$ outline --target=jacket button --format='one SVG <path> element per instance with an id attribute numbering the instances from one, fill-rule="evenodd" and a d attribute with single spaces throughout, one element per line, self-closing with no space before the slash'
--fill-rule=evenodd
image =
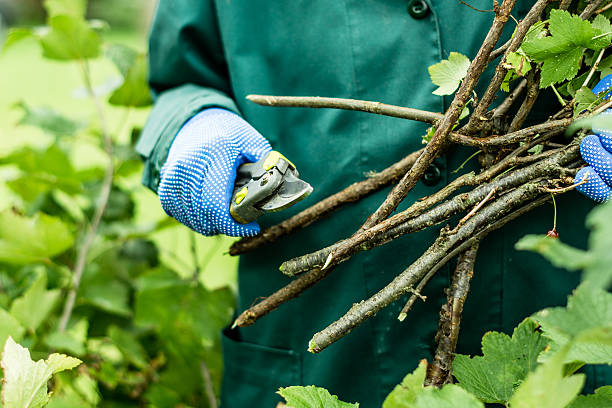
<path id="1" fill-rule="evenodd" d="M 441 179 L 441 172 L 440 168 L 436 165 L 432 163 L 426 170 L 422 178 L 423 183 L 427 186 L 433 186 L 439 183 Z"/>
<path id="2" fill-rule="evenodd" d="M 422 19 L 426 17 L 429 13 L 430 9 L 428 5 L 425 0 L 411 0 L 408 7 L 409 14 L 416 19 Z"/>

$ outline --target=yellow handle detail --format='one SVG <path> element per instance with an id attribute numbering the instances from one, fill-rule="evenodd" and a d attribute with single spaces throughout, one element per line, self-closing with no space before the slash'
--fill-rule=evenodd
<path id="1" fill-rule="evenodd" d="M 295 165 L 279 152 L 277 151 L 273 151 L 268 154 L 268 155 L 266 159 L 263 164 L 263 167 L 265 171 L 267 171 L 274 167 L 276 164 L 281 158 L 288 162 L 295 169 Z"/>
<path id="2" fill-rule="evenodd" d="M 243 201 L 246 196 L 248 192 L 248 188 L 245 186 L 236 194 L 235 198 L 235 202 L 236 204 L 240 204 Z"/>

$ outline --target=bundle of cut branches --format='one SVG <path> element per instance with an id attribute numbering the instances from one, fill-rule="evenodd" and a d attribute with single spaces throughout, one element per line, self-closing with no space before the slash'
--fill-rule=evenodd
<path id="1" fill-rule="evenodd" d="M 538 0 L 516 27 L 510 40 L 496 48 L 516 0 L 506 0 L 500 5 L 494 2 L 494 20 L 476 56 L 471 62 L 449 107 L 444 114 L 374 102 L 334 98 L 249 95 L 251 101 L 265 106 L 328 108 L 355 110 L 431 123 L 431 138 L 423 149 L 412 153 L 378 173 L 320 201 L 307 209 L 256 236 L 238 241 L 229 249 L 232 256 L 248 252 L 306 226 L 341 208 L 344 204 L 357 201 L 385 187 L 394 184 L 386 199 L 352 236 L 314 252 L 285 262 L 279 267 L 284 274 L 296 277 L 293 281 L 240 314 L 233 326 L 246 326 L 308 289 L 331 273 L 337 265 L 348 260 L 357 253 L 388 243 L 405 235 L 447 222 L 455 215 L 464 215 L 453 228 L 446 226 L 442 228 L 437 239 L 424 253 L 376 294 L 350 307 L 346 314 L 312 337 L 308 351 L 320 352 L 382 309 L 406 294 L 411 294 L 398 319 L 403 320 L 427 283 L 437 271 L 455 257 L 459 259 L 441 316 L 437 336 L 438 350 L 429 371 L 428 383 L 438 385 L 448 381 L 452 357 L 457 340 L 462 307 L 469 290 L 471 274 L 479 243 L 486 235 L 561 194 L 576 188 L 573 177 L 583 164 L 578 147 L 584 130 L 558 144 L 552 139 L 564 133 L 577 119 L 594 117 L 612 105 L 586 87 L 593 81 L 612 39 L 609 20 L 602 15 L 609 7 L 609 1 L 593 0 L 575 15 L 567 11 L 571 1 L 562 1 L 552 12 L 549 7 L 550 0 Z M 482 172 L 464 174 L 433 194 L 391 216 L 431 163 L 454 144 L 480 148 Z M 537 52 L 538 41 L 563 41 L 555 36 L 555 24 L 582 25 L 583 30 L 590 27 L 593 35 L 566 45 L 580 50 L 580 61 L 586 61 L 583 70 L 567 71 L 560 78 L 552 61 L 554 51 Z M 542 123 L 527 127 L 522 126 L 540 95 L 540 89 L 551 86 L 563 107 Z M 478 97 L 475 88 L 487 66 L 499 60 L 485 93 Z M 516 85 L 493 110 L 499 89 L 514 78 Z M 469 102 L 474 108 L 468 120 L 459 121 Z M 556 85 L 564 88 L 565 98 L 557 91 Z M 471 186 L 472 191 L 457 192 Z M 515 115 L 508 115 L 514 105 Z"/>

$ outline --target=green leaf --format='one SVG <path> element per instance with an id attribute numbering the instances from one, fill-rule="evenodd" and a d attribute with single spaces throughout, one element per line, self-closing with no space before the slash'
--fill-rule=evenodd
<path id="1" fill-rule="evenodd" d="M 558 241 L 545 238 L 541 236 L 526 236 L 516 244 L 516 249 L 524 249 L 533 250 L 540 253 L 552 262 L 555 266 L 564 267 L 570 270 L 583 269 L 583 279 L 599 287 L 607 288 L 612 282 L 612 250 L 612 224 L 610 220 L 612 216 L 612 202 L 607 202 L 594 209 L 587 218 L 587 226 L 591 229 L 588 252 L 570 247 Z M 605 120 L 612 126 L 612 115 L 599 115 L 593 123 L 596 127 L 605 128 Z"/>
<path id="2" fill-rule="evenodd" d="M 40 42 L 43 49 L 43 54 L 46 58 L 61 60 L 75 60 L 97 58 L 100 54 L 102 41 L 98 33 L 83 19 L 69 15 L 57 15 L 49 18 L 50 31 L 40 37 Z"/>
<path id="3" fill-rule="evenodd" d="M 537 367 L 518 388 L 510 400 L 510 406 L 513 408 L 562 408 L 567 406 L 576 396 L 582 388 L 585 378 L 582 374 L 564 377 L 564 361 L 566 350 L 562 350 L 543 364 Z"/>
<path id="4" fill-rule="evenodd" d="M 143 107 L 151 105 L 152 100 L 147 81 L 148 79 L 148 62 L 145 54 L 138 54 L 134 59 L 132 63 L 127 70 L 125 75 L 123 84 L 112 93 L 109 100 L 110 105 L 124 106 Z"/>
<path id="5" fill-rule="evenodd" d="M 594 42 L 596 42 L 596 47 L 600 49 L 607 47 L 610 45 L 612 38 L 612 26 L 609 19 L 599 13 L 592 22 L 592 26 L 595 30 L 597 34 L 595 36 Z"/>
<path id="6" fill-rule="evenodd" d="M 583 280 L 588 281 L 597 286 L 604 288 L 609 287 L 612 282 L 612 251 L 609 250 L 612 248 L 612 224 L 610 221 L 612 218 L 612 200 L 597 207 L 588 215 L 586 224 L 591 230 L 589 238 L 589 249 L 592 254 L 593 261 L 588 265 L 583 274 Z M 599 115 L 603 118 L 606 117 L 610 123 L 610 127 L 604 126 L 596 126 L 599 128 L 605 128 L 612 129 L 612 115 Z"/>
<path id="7" fill-rule="evenodd" d="M 448 384 L 440 389 L 433 387 L 426 387 L 417 397 L 414 405 L 406 405 L 406 407 L 423 408 L 484 408 L 484 404 L 473 395 L 469 393 L 458 385 Z"/>
<path id="8" fill-rule="evenodd" d="M 585 86 L 581 88 L 577 91 L 575 95 L 576 103 L 574 109 L 574 114 L 577 115 L 587 110 L 590 112 L 596 106 L 599 99 L 592 91 L 592 90 Z"/>
<path id="9" fill-rule="evenodd" d="M 340 401 L 337 396 L 331 394 L 326 389 L 314 386 L 293 386 L 284 388 L 280 388 L 277 392 L 279 394 L 287 401 L 287 405 L 293 408 L 356 408 L 360 406 L 357 402 L 353 404 Z"/>
<path id="10" fill-rule="evenodd" d="M 78 131 L 84 127 L 84 124 L 72 120 L 51 108 L 43 106 L 31 108 L 25 102 L 21 101 L 13 106 L 20 108 L 24 111 L 24 115 L 18 122 L 19 125 L 28 125 L 37 127 L 55 136 L 74 136 Z"/>
<path id="11" fill-rule="evenodd" d="M 567 408 L 612 408 L 612 386 L 608 385 L 596 389 L 594 394 L 586 395 L 579 395 Z"/>
<path id="12" fill-rule="evenodd" d="M 24 28 L 11 28 L 8 32 L 6 39 L 2 47 L 2 52 L 4 52 L 18 42 L 22 40 L 33 36 L 32 30 Z"/>
<path id="13" fill-rule="evenodd" d="M 400 384 L 396 386 L 393 390 L 385 399 L 382 408 L 408 408 L 412 407 L 418 395 L 422 392 L 424 388 L 423 384 L 425 379 L 427 368 L 427 364 L 426 360 L 421 360 L 418 366 L 413 373 L 406 375 Z"/>
<path id="14" fill-rule="evenodd" d="M 65 251 L 73 245 L 73 236 L 70 230 L 60 219 L 40 213 L 31 218 L 16 214 L 11 210 L 0 211 L 0 261 L 15 264 L 27 264 L 46 260 Z"/>
<path id="15" fill-rule="evenodd" d="M 49 334 L 45 339 L 45 344 L 51 349 L 65 351 L 71 354 L 79 356 L 85 354 L 85 343 L 87 339 L 88 323 L 87 319 L 82 319 L 67 330 L 62 332 L 59 331 L 55 331 Z"/>
<path id="16" fill-rule="evenodd" d="M 515 245 L 515 249 L 520 250 L 527 250 L 539 253 L 557 267 L 565 268 L 571 271 L 580 270 L 586 267 L 593 260 L 588 252 L 574 248 L 561 242 L 559 239 L 552 238 L 545 235 L 527 235 L 520 239 Z"/>
<path id="17" fill-rule="evenodd" d="M 40 272 L 37 278 L 22 296 L 14 300 L 10 310 L 11 315 L 17 319 L 23 326 L 33 331 L 35 331 L 39 326 L 49 315 L 53 310 L 60 296 L 60 290 L 56 289 L 52 290 L 46 290 L 47 282 L 46 272 Z"/>
<path id="18" fill-rule="evenodd" d="M 511 69 L 515 72 L 520 76 L 525 76 L 531 69 L 531 65 L 527 57 L 517 52 L 510 52 L 506 57 L 504 65 L 507 69 Z"/>
<path id="19" fill-rule="evenodd" d="M 511 397 L 515 389 L 536 366 L 538 354 L 546 347 L 546 341 L 537 330 L 537 325 L 533 320 L 525 319 L 515 330 L 511 338 L 505 334 L 497 332 L 487 332 L 482 340 L 482 346 L 483 356 L 470 357 L 465 355 L 457 354 L 453 363 L 453 373 L 463 388 L 475 395 L 484 402 L 497 403 L 506 403 Z"/>
<path id="20" fill-rule="evenodd" d="M 130 362 L 140 369 L 145 369 L 148 365 L 148 358 L 146 352 L 140 343 L 136 339 L 134 335 L 116 326 L 111 326 L 108 331 L 108 335 L 121 352 L 126 360 Z"/>
<path id="21" fill-rule="evenodd" d="M 123 77 L 127 77 L 130 67 L 133 66 L 139 54 L 137 51 L 132 48 L 122 44 L 112 44 L 106 50 L 105 54 L 115 65 Z"/>
<path id="22" fill-rule="evenodd" d="M 44 0 L 44 6 L 46 10 L 49 17 L 52 17 L 58 15 L 70 15 L 76 17 L 84 17 L 86 10 L 86 0 Z"/>
<path id="23" fill-rule="evenodd" d="M 578 362 L 590 364 L 612 364 L 612 294 L 586 281 L 578 287 L 568 298 L 567 307 L 548 308 L 537 313 L 533 316 L 541 325 L 544 336 L 552 340 L 552 352 L 567 347 L 565 363 Z"/>
<path id="24" fill-rule="evenodd" d="M 455 92 L 461 81 L 466 75 L 470 65 L 470 60 L 465 56 L 456 52 L 451 52 L 449 58 L 427 68 L 433 84 L 440 86 L 432 93 L 436 95 L 449 95 Z"/>
<path id="25" fill-rule="evenodd" d="M 132 312 L 128 305 L 129 295 L 128 288 L 122 283 L 116 280 L 105 280 L 103 276 L 98 276 L 91 280 L 84 281 L 81 289 L 79 293 L 79 300 L 85 304 L 89 304 L 99 309 L 109 313 L 121 316 L 131 316 Z"/>
<path id="26" fill-rule="evenodd" d="M 211 344 L 218 338 L 219 332 L 229 321 L 232 314 L 234 300 L 230 289 L 222 289 L 210 291 L 199 285 L 194 285 L 190 282 L 182 280 L 172 272 L 165 270 L 155 270 L 145 275 L 138 280 L 138 288 L 135 303 L 135 314 L 134 321 L 137 326 L 151 327 L 163 333 L 181 331 L 192 332 L 202 339 L 201 341 Z"/>
<path id="27" fill-rule="evenodd" d="M 612 130 L 612 115 L 603 114 L 599 114 L 581 119 L 573 122 L 566 131 L 566 135 L 571 135 L 577 131 L 581 129 L 599 129 Z"/>
<path id="28" fill-rule="evenodd" d="M 521 47 L 528 56 L 535 61 L 543 63 L 540 87 L 543 88 L 575 77 L 578 72 L 585 47 L 596 50 L 601 49 L 604 42 L 602 38 L 592 39 L 602 32 L 591 26 L 590 22 L 582 20 L 579 16 L 573 16 L 566 11 L 558 10 L 551 10 L 550 16 L 549 29 L 551 36 L 543 37 L 531 37 L 525 40 Z"/>
<path id="29" fill-rule="evenodd" d="M 55 373 L 73 368 L 81 364 L 81 360 L 61 354 L 51 354 L 46 361 L 40 360 L 35 362 L 31 359 L 29 351 L 16 343 L 10 336 L 4 346 L 1 364 L 4 374 L 4 382 L 2 390 L 2 399 L 4 408 L 20 408 L 24 407 L 33 408 L 43 407 L 49 399 L 47 392 L 47 382 Z"/>
<path id="30" fill-rule="evenodd" d="M 0 308 L 0 345 L 4 345 L 9 336 L 16 340 L 16 341 L 20 341 L 24 334 L 25 330 L 19 322 L 10 314 L 4 309 Z"/>

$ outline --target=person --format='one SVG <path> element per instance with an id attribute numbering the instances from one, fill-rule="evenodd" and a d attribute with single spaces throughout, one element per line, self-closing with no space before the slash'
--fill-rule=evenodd
<path id="1" fill-rule="evenodd" d="M 241 225 L 229 216 L 229 201 L 237 166 L 259 159 L 274 147 L 292 161 L 315 190 L 309 198 L 280 213 L 265 215 L 258 220 L 264 229 L 356 181 L 362 180 L 368 171 L 379 171 L 420 147 L 426 124 L 352 111 L 261 107 L 244 99 L 249 94 L 342 97 L 377 101 L 432 111 L 444 111 L 452 98 L 436 96 L 426 68 L 456 51 L 473 58 L 492 22 L 492 13 L 478 12 L 458 2 L 431 0 L 314 1 L 190 0 L 160 0 L 150 35 L 150 85 L 157 98 L 136 150 L 146 159 L 143 182 L 159 194 L 163 209 L 182 223 L 204 235 L 252 236 L 261 230 L 257 223 Z M 281 398 L 274 392 L 282 386 L 315 384 L 348 401 L 359 401 L 364 408 L 380 406 L 384 398 L 423 357 L 431 361 L 439 311 L 452 266 L 439 272 L 424 291 L 428 301 L 418 304 L 401 324 L 396 318 L 405 300 L 396 302 L 318 355 L 306 352 L 310 336 L 344 314 L 351 304 L 373 295 L 421 254 L 436 238 L 440 228 L 430 228 L 355 257 L 314 287 L 247 328 L 223 331 L 224 372 L 221 407 L 274 407 Z M 544 307 L 565 304 L 566 297 L 578 282 L 580 276 L 556 269 L 536 254 L 514 251 L 514 243 L 527 233 L 544 233 L 552 227 L 553 207 L 545 205 L 494 233 L 480 246 L 471 293 L 465 306 L 458 352 L 479 355 L 481 337 L 488 329 L 509 332 L 525 317 Z M 240 257 L 238 312 L 291 281 L 277 270 L 281 262 L 326 246 L 353 233 L 384 199 L 388 190 L 379 192 L 281 240 Z M 436 160 L 399 208 L 436 191 L 463 172 L 453 173 L 473 150 L 458 147 Z M 573 192 L 558 198 L 558 231 L 567 243 L 584 247 L 587 235 L 583 219 L 594 203 Z M 530 9 L 531 0 L 518 1 L 514 13 L 519 18 Z M 490 0 L 473 0 L 470 6 L 489 9 Z M 588 381 L 612 382 L 602 371 Z M 506 29 L 506 39 L 512 32 L 511 22 Z"/>

